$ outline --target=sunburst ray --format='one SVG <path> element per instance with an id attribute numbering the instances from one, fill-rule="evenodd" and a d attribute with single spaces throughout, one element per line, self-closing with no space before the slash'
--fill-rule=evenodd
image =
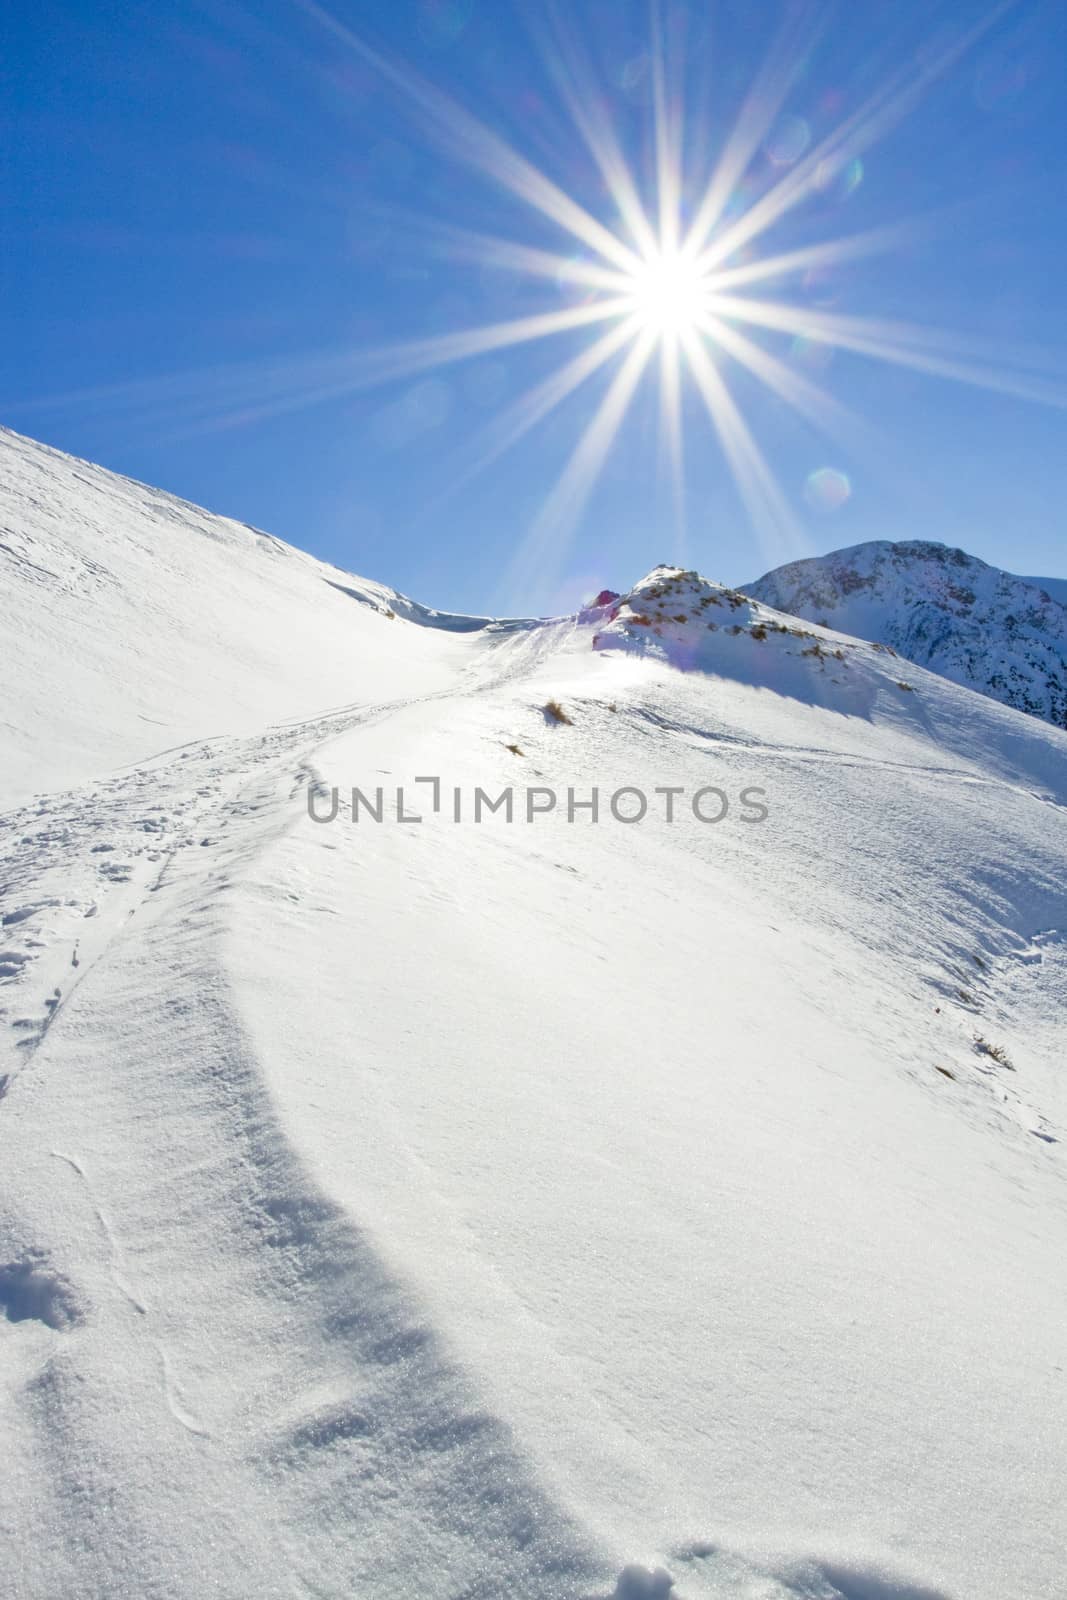
<path id="1" fill-rule="evenodd" d="M 359 55 L 415 107 L 436 139 L 459 159 L 485 172 L 533 209 L 538 211 L 625 272 L 632 272 L 641 260 L 616 235 L 516 150 L 456 102 L 409 69 L 400 68 L 371 47 L 316 0 L 293 0 L 294 4 Z"/>
<path id="2" fill-rule="evenodd" d="M 681 352 L 677 336 L 662 338 L 660 349 L 660 446 L 669 481 L 674 530 L 680 553 L 684 552 L 687 541 L 685 484 L 684 477 L 684 435 L 682 421 L 682 373 Z"/>
<path id="3" fill-rule="evenodd" d="M 594 74 L 576 34 L 565 24 L 558 5 L 551 3 L 543 20 L 531 12 L 525 19 L 549 75 L 598 168 L 636 251 L 643 257 L 656 248 L 656 236 L 639 195 L 637 184 L 608 117 L 604 114 Z"/>
<path id="4" fill-rule="evenodd" d="M 526 583 L 537 582 L 552 565 L 571 533 L 604 466 L 608 454 L 632 400 L 656 342 L 654 334 L 645 329 L 632 342 L 607 391 L 582 434 L 553 489 L 549 493 L 512 565 L 513 575 Z"/>
<path id="5" fill-rule="evenodd" d="M 633 341 L 638 331 L 635 320 L 617 324 L 547 377 L 518 398 L 488 428 L 481 430 L 471 449 L 472 458 L 424 510 L 424 514 L 440 509 L 463 487 L 510 450 L 540 422 L 590 379 L 622 349 Z"/>
<path id="6" fill-rule="evenodd" d="M 719 221 L 734 191 L 749 169 L 786 100 L 795 76 L 797 62 L 815 37 L 809 19 L 799 7 L 781 26 L 757 75 L 742 104 L 734 127 L 729 136 L 686 233 L 683 249 L 688 258 L 696 257 Z"/>
<path id="7" fill-rule="evenodd" d="M 898 69 L 845 121 L 806 155 L 773 187 L 732 224 L 699 256 L 702 267 L 708 272 L 727 260 L 742 247 L 760 236 L 809 195 L 817 177 L 830 178 L 881 139 L 910 112 L 924 91 L 967 52 L 1017 0 L 1003 0 L 965 33 L 947 43 L 925 60 L 916 60 Z"/>
<path id="8" fill-rule="evenodd" d="M 791 335 L 813 335 L 826 344 L 922 373 L 1056 407 L 1067 406 L 1067 391 L 1062 383 L 958 358 L 947 351 L 938 354 L 938 346 L 953 342 L 937 330 L 912 325 L 851 316 L 728 295 L 713 295 L 708 302 L 710 312 L 722 318 L 731 318 Z"/>
<path id="9" fill-rule="evenodd" d="M 802 543 L 797 521 L 727 385 L 708 354 L 707 348 L 695 333 L 689 332 L 682 338 L 692 376 L 733 471 L 735 482 L 748 511 L 765 554 L 775 561 L 796 554 Z"/>
<path id="10" fill-rule="evenodd" d="M 796 63 L 819 37 L 829 14 L 822 8 L 791 6 L 713 163 L 685 95 L 688 86 L 662 0 L 649 0 L 650 98 L 642 114 L 648 170 L 626 156 L 586 52 L 557 0 L 526 16 L 549 76 L 604 186 L 611 215 L 601 217 L 494 130 L 426 79 L 373 47 L 318 0 L 292 0 L 304 16 L 354 53 L 395 93 L 436 150 L 478 172 L 528 209 L 542 233 L 528 239 L 492 235 L 426 214 L 406 219 L 414 238 L 455 261 L 518 277 L 567 292 L 570 303 L 375 348 L 347 348 L 280 361 L 255 362 L 115 386 L 103 392 L 99 403 L 139 413 L 157 401 L 189 430 L 235 427 L 545 340 L 588 340 L 503 409 L 487 429 L 465 441 L 466 464 L 447 494 L 501 457 L 615 359 L 619 364 L 514 559 L 530 575 L 539 556 L 560 555 L 594 488 L 654 352 L 658 351 L 660 467 L 669 487 L 678 542 L 685 528 L 688 395 L 695 390 L 765 549 L 795 551 L 797 520 L 727 382 L 737 364 L 796 412 L 861 458 L 871 438 L 838 400 L 765 345 L 799 335 L 866 358 L 1057 406 L 1067 403 L 1060 362 L 1043 352 L 998 355 L 986 341 L 967 341 L 905 322 L 853 315 L 803 303 L 797 292 L 801 275 L 897 248 L 917 224 L 888 223 L 849 235 L 767 247 L 767 236 L 847 165 L 893 129 L 927 90 L 1017 2 L 1001 0 L 953 39 L 892 71 L 853 111 L 771 185 L 759 179 L 755 197 L 739 212 L 737 199 L 793 89 Z M 690 186 L 698 197 L 692 215 L 686 213 Z M 773 285 L 776 299 L 750 293 Z M 706 171 L 692 172 L 694 150 Z"/>

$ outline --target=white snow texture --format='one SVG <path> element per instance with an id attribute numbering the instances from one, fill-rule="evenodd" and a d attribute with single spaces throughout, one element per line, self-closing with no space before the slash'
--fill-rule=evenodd
<path id="1" fill-rule="evenodd" d="M 1067 924 L 1067 732 L 893 654 L 669 567 L 612 603 L 567 619 L 494 623 L 439 614 L 244 527 L 6 432 L 0 434 L 0 568 L 4 700 L 0 730 L 0 1587 L 4 1596 L 377 1600 L 1052 1600 L 1067 1592 L 1063 1467 Z M 515 807 L 474 817 L 474 796 L 512 788 Z"/>

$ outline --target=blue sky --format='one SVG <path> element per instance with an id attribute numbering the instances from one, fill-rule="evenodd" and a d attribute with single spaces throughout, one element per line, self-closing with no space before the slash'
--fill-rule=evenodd
<path id="1" fill-rule="evenodd" d="M 785 558 L 881 537 L 943 539 L 1017 572 L 1067 574 L 1065 409 L 1024 397 L 1067 395 L 1063 273 L 1067 179 L 1067 18 L 1058 0 L 1024 0 L 1002 9 L 971 47 L 916 94 L 909 112 L 725 264 L 729 266 L 900 223 L 882 253 L 833 262 L 753 290 L 803 316 L 914 324 L 960 346 L 910 339 L 909 353 L 962 366 L 983 384 L 962 383 L 772 328 L 743 326 L 747 338 L 863 425 L 825 433 L 720 348 L 712 354 L 778 488 L 766 517 L 745 500 L 694 385 L 683 390 L 684 502 L 680 511 L 662 443 L 655 351 L 585 502 L 553 521 L 551 492 L 611 384 L 625 349 L 484 470 L 470 474 L 502 415 L 603 331 L 580 328 L 370 384 L 382 348 L 574 307 L 589 291 L 453 248 L 455 230 L 499 236 L 575 261 L 592 255 L 559 225 L 459 157 L 412 91 L 413 73 L 474 115 L 601 222 L 621 229 L 616 200 L 568 114 L 554 71 L 550 0 L 338 0 L 328 9 L 350 38 L 307 2 L 36 0 L 9 23 L 0 411 L 8 425 L 276 533 L 332 561 L 443 606 L 472 610 L 561 609 L 601 585 L 625 586 L 659 560 L 677 560 L 738 583 Z M 659 0 L 668 103 L 681 103 L 682 217 L 691 217 L 749 91 L 783 29 L 794 28 L 778 110 L 728 199 L 723 228 L 803 161 L 894 74 L 922 74 L 989 13 L 984 5 L 868 0 L 861 6 Z M 565 41 L 589 66 L 581 100 L 613 133 L 645 196 L 651 198 L 656 53 L 647 0 L 567 0 Z"/>

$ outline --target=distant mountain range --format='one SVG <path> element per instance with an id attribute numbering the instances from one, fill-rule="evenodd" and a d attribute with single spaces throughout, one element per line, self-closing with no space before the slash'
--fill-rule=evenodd
<path id="1" fill-rule="evenodd" d="M 875 541 L 782 566 L 744 587 L 746 593 L 775 609 L 889 646 L 908 659 L 1016 709 L 1067 728 L 1067 580 L 1018 577 L 987 564 L 957 548 L 926 541 Z"/>

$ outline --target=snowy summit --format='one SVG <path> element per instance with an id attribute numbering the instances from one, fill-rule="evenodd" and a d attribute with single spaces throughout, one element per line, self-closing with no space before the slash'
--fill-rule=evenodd
<path id="1" fill-rule="evenodd" d="M 1011 706 L 1067 729 L 1067 594 L 1061 581 L 1017 577 L 990 566 L 958 549 L 923 541 L 873 542 L 780 567 L 748 586 L 751 594 L 768 604 L 855 635 L 890 645 L 906 658 Z"/>

